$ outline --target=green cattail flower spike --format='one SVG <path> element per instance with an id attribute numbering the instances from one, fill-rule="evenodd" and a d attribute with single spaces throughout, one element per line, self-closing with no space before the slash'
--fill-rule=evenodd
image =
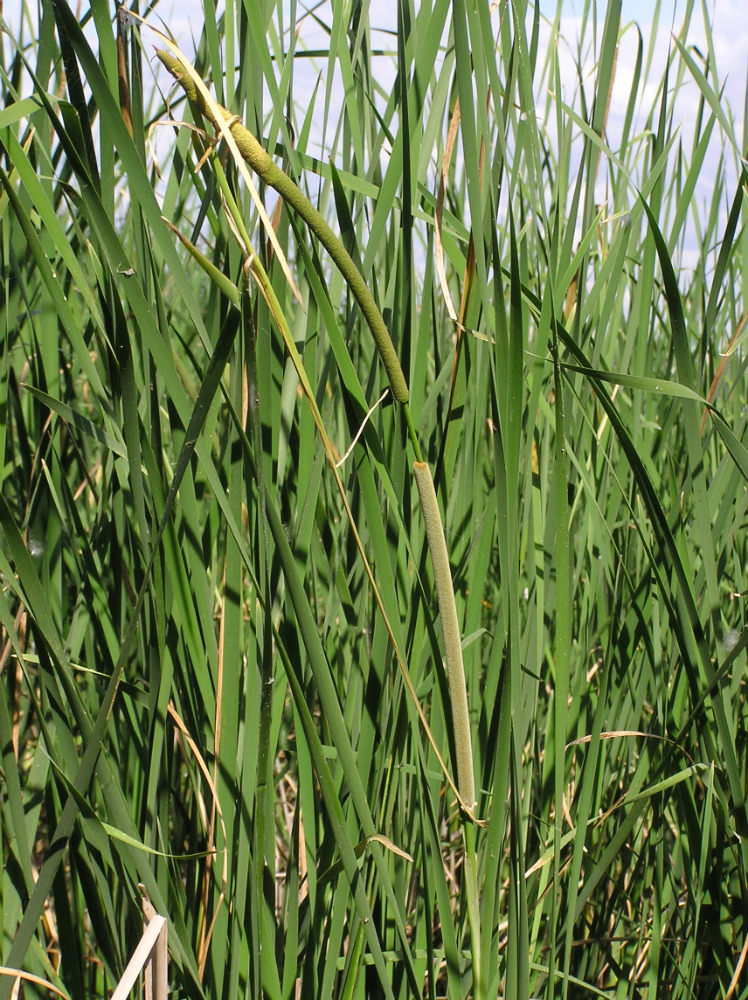
<path id="1" fill-rule="evenodd" d="M 431 555 L 445 651 L 445 659 L 450 697 L 456 754 L 457 787 L 461 797 L 471 810 L 476 806 L 471 735 L 461 641 L 448 553 L 430 467 L 424 462 L 414 462 L 413 468 L 425 523 L 428 547 Z"/>

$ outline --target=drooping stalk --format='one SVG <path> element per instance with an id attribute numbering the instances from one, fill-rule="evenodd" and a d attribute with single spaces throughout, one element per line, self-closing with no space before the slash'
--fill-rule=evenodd
<path id="1" fill-rule="evenodd" d="M 427 464 L 422 461 L 417 435 L 408 406 L 408 387 L 394 347 L 381 314 L 361 274 L 338 238 L 323 217 L 288 175 L 277 166 L 252 133 L 224 107 L 208 101 L 193 77 L 194 72 L 168 51 L 158 50 L 158 58 L 181 85 L 188 99 L 215 128 L 219 127 L 214 108 L 218 109 L 228 126 L 240 153 L 252 169 L 281 195 L 284 201 L 298 212 L 330 254 L 360 305 L 371 330 L 389 378 L 393 394 L 404 407 L 409 436 L 415 453 L 414 473 L 426 525 L 427 539 L 433 562 L 445 646 L 456 751 L 457 785 L 463 800 L 471 809 L 476 804 L 473 771 L 471 738 L 459 627 L 455 606 L 448 554 L 431 472 Z"/>
<path id="2" fill-rule="evenodd" d="M 386 370 L 395 400 L 403 404 L 407 403 L 409 396 L 408 386 L 395 349 L 383 318 L 361 274 L 340 240 L 323 217 L 289 176 L 276 165 L 257 139 L 237 118 L 221 105 L 215 105 L 227 123 L 241 155 L 262 180 L 277 191 L 286 203 L 298 213 L 327 250 L 357 301 L 373 335 L 376 346 Z M 188 99 L 215 128 L 219 129 L 219 123 L 211 107 L 189 71 L 175 56 L 164 50 L 157 50 L 157 57 L 181 85 Z"/>

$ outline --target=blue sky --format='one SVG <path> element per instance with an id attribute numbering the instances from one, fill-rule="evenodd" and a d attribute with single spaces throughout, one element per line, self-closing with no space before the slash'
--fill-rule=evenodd
<path id="1" fill-rule="evenodd" d="M 636 20 L 642 23 L 650 22 L 654 5 L 653 0 L 623 0 L 622 7 L 622 17 L 626 20 Z M 573 16 L 580 16 L 584 8 L 584 0 L 564 0 L 563 7 L 563 13 Z M 685 8 L 685 0 L 677 0 L 668 2 L 664 0 L 661 7 L 661 17 L 670 17 L 674 6 L 678 7 L 678 13 Z M 557 4 L 556 0 L 541 0 L 541 11 L 547 15 L 555 14 Z M 604 4 L 600 3 L 598 8 L 602 11 Z"/>
<path id="2" fill-rule="evenodd" d="M 748 21 L 748 9 L 744 0 L 708 0 L 706 5 L 716 31 L 728 34 L 741 27 Z M 651 23 L 653 10 L 655 6 L 654 0 L 622 0 L 622 17 L 624 21 L 636 20 L 643 27 Z M 660 23 L 670 22 L 674 15 L 677 24 L 686 8 L 686 0 L 661 0 L 660 15 Z M 586 0 L 562 0 L 562 15 L 570 17 L 581 17 Z M 548 17 L 554 17 L 557 7 L 557 0 L 541 0 L 540 4 L 541 12 Z M 691 22 L 702 24 L 701 4 L 700 0 L 696 0 Z M 599 16 L 603 18 L 606 5 L 605 0 L 597 0 Z"/>

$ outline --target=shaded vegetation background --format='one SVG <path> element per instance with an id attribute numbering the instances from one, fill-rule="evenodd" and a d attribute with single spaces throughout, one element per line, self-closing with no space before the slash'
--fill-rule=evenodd
<path id="1" fill-rule="evenodd" d="M 577 87 L 561 80 L 560 14 L 549 25 L 532 2 L 398 4 L 395 31 L 382 36 L 367 4 L 234 3 L 206 6 L 192 60 L 214 97 L 245 122 L 339 232 L 385 316 L 410 387 L 409 410 L 441 504 L 464 650 L 480 826 L 461 815 L 436 751 L 454 774 L 455 750 L 434 587 L 403 410 L 386 395 L 387 378 L 353 297 L 308 228 L 260 184 L 278 249 L 232 157 L 196 130 L 179 87 L 155 88 L 154 31 L 99 0 L 75 9 L 55 0 L 1 35 L 0 187 L 0 608 L 2 803 L 2 965 L 38 975 L 75 1000 L 111 991 L 140 935 L 140 884 L 169 922 L 172 988 L 177 997 L 748 997 L 745 617 L 748 480 L 745 327 L 748 302 L 746 128 L 725 103 L 706 10 L 690 2 L 666 49 L 652 36 L 621 20 L 621 1 L 584 6 L 579 42 L 569 38 Z M 480 919 L 469 915 L 462 859 L 474 838 Z M 45 987 L 2 973 L 0 997 L 49 995 Z M 706 18 L 706 51 L 685 44 L 691 19 Z M 624 122 L 608 136 L 611 93 L 625 96 Z M 615 77 L 624 48 L 634 69 L 630 88 Z M 303 46 L 312 23 L 328 43 L 311 54 Z M 684 130 L 681 100 L 696 91 L 699 101 Z M 694 195 L 706 169 L 713 181 L 706 206 Z M 377 83 L 384 59 L 395 62 L 392 88 Z M 247 266 L 249 242 L 270 286 Z"/>

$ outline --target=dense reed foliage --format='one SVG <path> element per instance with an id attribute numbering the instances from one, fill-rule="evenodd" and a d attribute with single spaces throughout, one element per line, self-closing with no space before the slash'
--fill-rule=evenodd
<path id="1" fill-rule="evenodd" d="M 168 921 L 172 989 L 178 998 L 312 998 L 747 997 L 748 894 L 746 634 L 748 527 L 746 128 L 725 103 L 705 6 L 706 48 L 689 44 L 693 0 L 671 36 L 655 10 L 651 36 L 621 19 L 621 0 L 585 5 L 577 40 L 529 1 L 393 3 L 388 34 L 368 4 L 324 3 L 310 11 L 294 0 L 207 1 L 195 47 L 180 57 L 147 11 L 147 25 L 100 0 L 76 9 L 53 0 L 0 35 L 0 261 L 2 272 L 0 379 L 0 741 L 2 752 L 2 965 L 40 977 L 73 1000 L 110 992 L 140 936 L 140 884 Z M 244 159 L 247 129 L 270 154 L 269 167 Z M 50 994 L 29 978 L 18 987 L 25 998 Z M 10 999 L 17 978 L 2 973 L 0 1000 Z"/>

